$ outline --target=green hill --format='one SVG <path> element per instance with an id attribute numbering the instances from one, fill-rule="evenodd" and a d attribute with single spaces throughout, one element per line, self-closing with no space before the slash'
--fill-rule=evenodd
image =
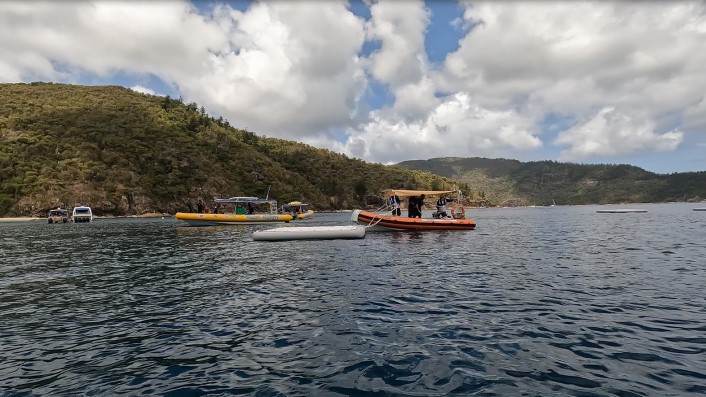
<path id="1" fill-rule="evenodd" d="M 477 158 L 435 158 L 427 160 L 406 161 L 397 165 L 408 169 L 426 171 L 460 181 L 469 194 L 469 198 L 480 204 L 489 205 L 550 205 L 553 199 L 557 204 L 596 204 L 638 202 L 698 201 L 706 197 L 706 172 L 693 172 L 664 175 L 652 173 L 638 167 L 627 165 L 593 165 L 557 162 L 553 161 L 521 162 L 516 160 Z"/>
<path id="2" fill-rule="evenodd" d="M 264 197 L 267 193 L 282 203 L 294 200 L 309 202 L 317 210 L 376 206 L 381 203 L 380 190 L 391 187 L 416 188 L 452 188 L 455 182 L 429 173 L 365 162 L 326 150 L 291 141 L 261 137 L 253 133 L 231 127 L 226 120 L 213 118 L 195 103 L 185 104 L 176 99 L 142 94 L 123 87 L 111 86 L 81 86 L 45 83 L 0 85 L 0 216 L 45 216 L 48 209 L 59 206 L 90 205 L 97 215 L 127 215 L 153 212 L 170 213 L 192 210 L 200 197 L 207 203 L 214 197 L 250 196 Z"/>

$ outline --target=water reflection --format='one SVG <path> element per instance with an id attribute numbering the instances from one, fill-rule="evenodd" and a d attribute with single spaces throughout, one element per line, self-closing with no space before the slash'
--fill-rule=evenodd
<path id="1" fill-rule="evenodd" d="M 486 209 L 473 214 L 480 228 L 466 232 L 437 231 L 426 233 L 385 232 L 367 235 L 366 239 L 272 243 L 251 241 L 251 231 L 270 225 L 187 228 L 171 220 L 114 220 L 57 228 L 42 224 L 0 225 L 0 252 L 5 253 L 0 268 L 0 329 L 5 359 L 0 361 L 0 388 L 10 395 L 124 395 L 147 394 L 173 395 L 234 394 L 263 395 L 350 395 L 373 394 L 408 395 L 702 395 L 706 364 L 703 343 L 706 303 L 700 288 L 706 281 L 706 272 L 699 259 L 706 255 L 705 224 L 694 217 L 703 213 L 656 205 L 643 217 L 597 217 L 592 208 L 514 209 Z M 349 224 L 349 214 L 321 214 L 306 224 Z M 655 233 L 654 221 L 668 218 L 674 221 Z"/>

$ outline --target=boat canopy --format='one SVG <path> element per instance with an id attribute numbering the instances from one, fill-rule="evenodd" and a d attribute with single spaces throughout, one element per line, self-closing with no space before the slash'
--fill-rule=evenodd
<path id="1" fill-rule="evenodd" d="M 250 203 L 257 204 L 277 202 L 273 199 L 262 199 L 255 197 L 232 197 L 230 198 L 218 198 L 214 199 L 215 202 L 220 203 Z"/>
<path id="2" fill-rule="evenodd" d="M 441 195 L 452 193 L 456 193 L 458 192 L 453 190 L 451 191 L 445 191 L 423 190 L 414 190 L 394 189 L 390 189 L 385 191 L 385 197 L 389 197 L 395 194 L 399 197 L 402 198 L 414 196 L 419 196 L 423 194 L 426 196 Z"/>

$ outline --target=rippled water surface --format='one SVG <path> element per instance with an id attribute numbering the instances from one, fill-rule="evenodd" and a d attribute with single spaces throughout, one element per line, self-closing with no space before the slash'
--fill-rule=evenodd
<path id="1" fill-rule="evenodd" d="M 478 223 L 477 231 L 369 233 L 363 240 L 253 242 L 251 232 L 273 226 L 184 227 L 172 219 L 101 219 L 91 224 L 48 225 L 43 222 L 0 223 L 0 396 L 81 395 L 151 395 L 174 396 L 229 395 L 285 396 L 314 395 L 400 395 L 419 396 L 460 395 L 685 396 L 706 394 L 706 212 L 696 212 L 687 204 L 642 205 L 647 214 L 596 214 L 597 206 L 474 210 L 468 212 Z M 349 225 L 350 214 L 320 214 L 297 225 Z"/>

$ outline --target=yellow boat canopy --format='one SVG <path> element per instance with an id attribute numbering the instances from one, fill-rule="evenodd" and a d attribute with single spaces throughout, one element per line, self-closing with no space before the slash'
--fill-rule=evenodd
<path id="1" fill-rule="evenodd" d="M 456 193 L 458 191 L 444 191 L 422 190 L 412 190 L 394 189 L 390 189 L 385 192 L 385 197 L 389 197 L 395 194 L 399 197 L 402 198 L 414 196 L 419 196 L 423 194 L 426 196 L 441 195 L 452 193 Z"/>

